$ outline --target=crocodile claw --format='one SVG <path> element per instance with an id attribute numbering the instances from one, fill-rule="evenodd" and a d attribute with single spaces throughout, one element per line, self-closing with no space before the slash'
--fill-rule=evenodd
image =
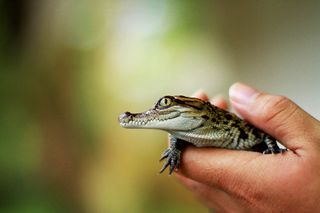
<path id="1" fill-rule="evenodd" d="M 181 151 L 175 148 L 168 148 L 162 155 L 160 159 L 160 161 L 166 159 L 166 160 L 161 169 L 159 173 L 162 173 L 169 165 L 169 174 L 173 174 L 172 173 L 175 168 L 179 168 L 180 162 Z"/>

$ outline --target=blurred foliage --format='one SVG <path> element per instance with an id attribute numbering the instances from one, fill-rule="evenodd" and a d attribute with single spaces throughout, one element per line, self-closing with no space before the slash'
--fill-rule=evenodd
<path id="1" fill-rule="evenodd" d="M 147 133 L 147 138 L 138 133 L 134 137 L 120 129 L 116 121 L 117 115 L 125 108 L 120 108 L 123 103 L 130 105 L 130 85 L 123 91 L 119 86 L 131 81 L 123 75 L 116 76 L 113 60 L 109 48 L 120 43 L 114 42 L 121 33 L 115 35 L 114 31 L 118 30 L 118 22 L 126 12 L 135 13 L 130 2 L 123 3 L 78 1 L 1 1 L 0 23 L 1 37 L 1 78 L 0 82 L 1 104 L 0 130 L 1 152 L 0 158 L 1 212 L 132 212 L 175 212 L 180 211 L 191 212 L 203 209 L 189 196 L 169 177 L 155 175 L 159 166 L 156 157 L 165 146 L 165 135 L 157 134 L 158 142 L 154 141 L 156 135 Z M 146 19 L 164 5 L 154 2 L 139 2 Z M 149 90 L 140 81 L 140 91 Z M 156 40 L 165 39 L 163 35 L 158 35 Z M 146 101 L 141 97 L 140 106 Z M 138 142 L 139 138 L 144 138 L 144 142 Z M 157 27 L 148 26 L 157 31 Z"/>
<path id="2" fill-rule="evenodd" d="M 243 75 L 234 72 L 235 68 L 245 70 L 247 64 L 253 63 L 253 68 L 257 68 L 256 61 L 263 58 L 257 36 L 270 35 L 269 12 L 274 10 L 281 18 L 286 4 L 275 1 L 262 2 L 250 1 L 239 3 L 212 1 L 171 1 L 127 0 L 123 1 L 47 0 L 2 0 L 0 4 L 0 95 L 1 99 L 0 110 L 0 212 L 7 212 L 207 212 L 206 208 L 170 176 L 157 174 L 160 165 L 157 161 L 166 144 L 166 134 L 152 131 L 132 131 L 121 129 L 117 122 L 117 116 L 124 111 L 141 111 L 147 109 L 160 97 L 167 94 L 179 94 L 188 95 L 201 88 L 213 94 L 226 93 L 228 85 L 236 79 L 252 79 L 262 85 L 263 80 L 258 73 L 251 72 Z M 298 10 L 300 4 L 292 0 L 291 11 Z M 276 23 L 272 17 L 270 23 Z"/>

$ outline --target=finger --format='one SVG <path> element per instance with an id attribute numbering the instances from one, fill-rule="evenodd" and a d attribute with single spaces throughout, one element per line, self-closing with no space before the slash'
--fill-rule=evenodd
<path id="1" fill-rule="evenodd" d="M 223 191 L 231 192 L 238 187 L 237 184 L 243 182 L 245 183 L 252 182 L 252 186 L 259 174 L 251 172 L 257 162 L 256 159 L 262 156 L 260 153 L 254 152 L 221 149 L 205 148 L 199 148 L 192 146 L 187 146 L 182 154 L 181 161 L 181 166 L 177 172 L 182 174 L 187 177 L 202 183 L 218 188 L 225 190 Z M 247 177 L 249 173 L 251 177 Z"/>
<path id="2" fill-rule="evenodd" d="M 221 190 L 190 179 L 182 175 L 178 174 L 175 174 L 176 178 L 185 186 L 195 194 L 197 198 L 198 198 L 207 206 L 211 209 L 213 209 L 218 212 L 226 212 L 226 207 L 228 207 L 229 211 L 232 206 L 236 206 L 235 200 L 225 192 Z M 233 208 L 236 209 L 238 208 Z"/>
<path id="3" fill-rule="evenodd" d="M 290 169 L 290 165 L 298 165 L 302 161 L 294 152 L 287 152 L 276 155 L 265 155 L 256 152 L 208 148 L 199 148 L 192 146 L 186 146 L 182 154 L 180 168 L 176 172 L 191 179 L 204 184 L 224 191 L 232 197 L 243 202 L 249 203 L 261 195 L 264 191 L 269 189 L 269 184 L 263 185 L 262 182 L 270 183 L 270 182 L 274 176 L 281 177 L 289 174 L 296 175 L 296 167 Z"/>
<path id="4" fill-rule="evenodd" d="M 228 108 L 228 104 L 224 98 L 222 97 L 224 96 L 217 96 L 210 100 L 211 104 L 212 104 L 222 109 L 227 110 Z"/>
<path id="5" fill-rule="evenodd" d="M 292 150 L 296 150 L 302 148 L 306 148 L 311 143 L 305 143 L 309 141 L 319 141 L 313 137 L 320 137 L 319 132 L 319 122 L 290 100 L 284 97 L 267 94 L 240 83 L 236 83 L 230 88 L 229 92 L 232 105 L 244 118 L 254 125 L 270 134 L 279 140 L 287 147 Z"/>
<path id="6" fill-rule="evenodd" d="M 201 90 L 200 90 L 196 92 L 191 96 L 194 97 L 195 97 L 200 99 L 204 101 L 208 101 L 208 97 L 206 93 Z"/>

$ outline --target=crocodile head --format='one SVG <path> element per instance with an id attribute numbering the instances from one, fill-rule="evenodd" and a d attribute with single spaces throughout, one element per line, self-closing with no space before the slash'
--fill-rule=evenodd
<path id="1" fill-rule="evenodd" d="M 122 127 L 129 128 L 161 129 L 167 131 L 189 131 L 197 128 L 201 126 L 210 116 L 211 104 L 196 98 L 191 98 L 183 96 L 165 96 L 158 100 L 158 101 L 153 108 L 145 112 L 139 113 L 135 113 L 125 112 L 119 116 L 119 122 Z"/>

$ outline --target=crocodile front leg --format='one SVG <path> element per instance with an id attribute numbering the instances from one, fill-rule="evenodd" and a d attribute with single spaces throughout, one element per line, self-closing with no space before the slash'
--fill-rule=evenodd
<path id="1" fill-rule="evenodd" d="M 160 172 L 161 174 L 169 165 L 169 174 L 171 174 L 175 168 L 179 168 L 180 163 L 181 153 L 183 146 L 184 142 L 185 144 L 186 142 L 180 139 L 178 139 L 171 135 L 169 135 L 169 142 L 170 140 L 169 148 L 163 152 L 162 157 L 161 155 L 160 161 L 166 159 L 166 160 L 161 169 Z"/>

